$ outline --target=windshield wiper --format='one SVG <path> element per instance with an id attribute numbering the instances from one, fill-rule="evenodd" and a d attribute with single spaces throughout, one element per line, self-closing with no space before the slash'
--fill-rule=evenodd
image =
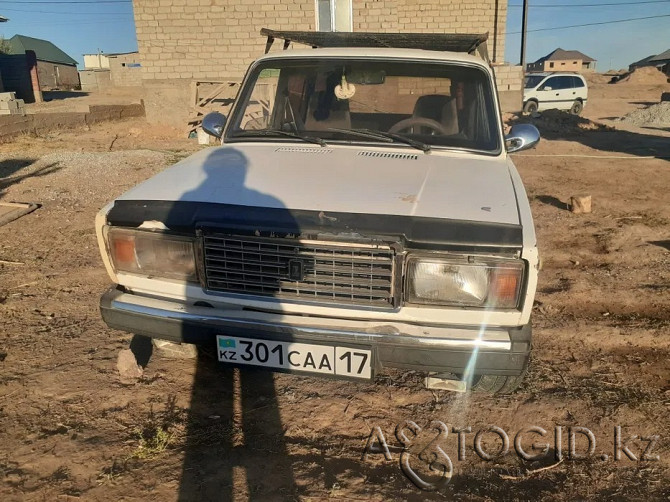
<path id="1" fill-rule="evenodd" d="M 234 137 L 253 137 L 255 136 L 260 137 L 283 136 L 299 139 L 310 143 L 317 144 L 323 147 L 328 147 L 327 143 L 322 138 L 311 136 L 307 136 L 296 133 L 275 129 L 264 129 L 258 130 L 241 131 L 235 134 Z"/>
<path id="2" fill-rule="evenodd" d="M 400 134 L 362 128 L 350 129 L 328 128 L 329 131 L 348 133 L 355 135 L 377 139 L 383 140 L 386 142 L 391 142 L 396 141 L 401 142 L 418 149 L 426 153 L 430 152 L 431 148 L 428 144 L 412 139 Z"/>
<path id="3" fill-rule="evenodd" d="M 384 142 L 392 142 L 395 141 L 391 138 L 383 135 L 371 130 L 365 129 L 355 129 L 333 128 L 326 128 L 327 131 L 337 132 L 347 134 L 354 136 L 363 137 L 380 140 Z"/>

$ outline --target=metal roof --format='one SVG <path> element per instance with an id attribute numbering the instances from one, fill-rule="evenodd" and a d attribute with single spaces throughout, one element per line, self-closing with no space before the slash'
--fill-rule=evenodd
<path id="1" fill-rule="evenodd" d="M 584 62 L 592 62 L 596 60 L 584 54 L 579 51 L 573 50 L 565 50 L 558 48 L 547 55 L 534 62 L 537 63 L 541 63 L 545 61 L 568 60 L 581 60 Z"/>
<path id="2" fill-rule="evenodd" d="M 295 42 L 311 46 L 315 48 L 338 48 L 347 47 L 417 49 L 441 51 L 474 53 L 478 48 L 483 49 L 489 34 L 420 33 L 382 33 L 360 32 L 321 32 L 299 31 L 282 31 L 263 28 L 260 34 L 268 37 L 266 53 L 276 38 L 283 40 L 285 49 L 291 42 Z M 484 49 L 483 55 L 487 54 Z"/>
<path id="3" fill-rule="evenodd" d="M 651 58 L 648 60 L 651 62 L 663 61 L 670 60 L 670 49 L 669 49 Z"/>
<path id="4" fill-rule="evenodd" d="M 8 40 L 10 49 L 8 54 L 25 54 L 26 50 L 31 50 L 35 52 L 37 60 L 70 65 L 77 65 L 77 61 L 72 58 L 52 43 L 45 40 L 20 35 L 16 35 Z"/>

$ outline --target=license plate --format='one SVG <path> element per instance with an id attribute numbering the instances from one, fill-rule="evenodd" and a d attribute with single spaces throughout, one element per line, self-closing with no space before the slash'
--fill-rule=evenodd
<path id="1" fill-rule="evenodd" d="M 370 350 L 347 347 L 251 339 L 217 335 L 218 360 L 223 362 L 261 366 L 270 368 L 320 374 L 324 374 L 365 379 L 372 379 L 372 354 Z"/>

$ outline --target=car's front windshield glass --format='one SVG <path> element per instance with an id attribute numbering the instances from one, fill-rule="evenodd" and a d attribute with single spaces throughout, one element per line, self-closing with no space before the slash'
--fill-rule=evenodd
<path id="1" fill-rule="evenodd" d="M 367 142 L 408 144 L 404 140 L 427 151 L 432 146 L 482 151 L 495 153 L 500 150 L 499 132 L 490 80 L 486 72 L 475 67 L 444 63 L 382 61 L 323 58 L 319 59 L 287 59 L 266 61 L 255 67 L 240 97 L 226 135 L 226 140 L 245 139 L 295 141 L 281 131 L 309 139 L 319 138 L 328 142 Z"/>
<path id="2" fill-rule="evenodd" d="M 526 77 L 525 82 L 525 88 L 527 89 L 531 89 L 536 87 L 545 77 L 546 76 L 538 75 L 531 75 Z"/>

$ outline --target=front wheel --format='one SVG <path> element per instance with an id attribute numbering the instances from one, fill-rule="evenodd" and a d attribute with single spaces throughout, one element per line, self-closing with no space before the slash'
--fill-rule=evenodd
<path id="1" fill-rule="evenodd" d="M 535 101 L 529 101 L 524 104 L 523 111 L 528 114 L 532 114 L 537 112 L 538 110 L 538 103 Z"/>
<path id="2" fill-rule="evenodd" d="M 577 100 L 572 104 L 571 110 L 570 108 L 570 113 L 574 115 L 580 115 L 583 109 L 583 105 L 581 101 Z"/>
<path id="3" fill-rule="evenodd" d="M 472 384 L 471 391 L 489 394 L 510 394 L 520 387 L 527 373 L 529 364 L 527 361 L 520 375 L 511 376 L 489 375 L 483 375 L 476 377 Z"/>

